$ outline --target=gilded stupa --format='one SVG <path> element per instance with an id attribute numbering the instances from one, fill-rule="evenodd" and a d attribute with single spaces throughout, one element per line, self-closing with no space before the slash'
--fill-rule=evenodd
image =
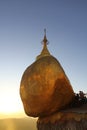
<path id="1" fill-rule="evenodd" d="M 45 31 L 44 38 L 42 42 L 43 42 L 43 48 L 40 54 L 40 55 L 37 56 L 35 62 L 30 65 L 24 72 L 21 80 L 20 87 L 20 94 L 23 104 L 25 112 L 28 116 L 36 117 L 40 117 L 47 116 L 51 114 L 64 108 L 73 100 L 74 96 L 74 92 L 69 80 L 63 69 L 61 65 L 57 59 L 51 55 L 47 47 L 48 41 L 46 35 L 46 29 Z"/>

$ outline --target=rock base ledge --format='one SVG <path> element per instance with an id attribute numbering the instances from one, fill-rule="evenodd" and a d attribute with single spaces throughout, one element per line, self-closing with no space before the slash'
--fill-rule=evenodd
<path id="1" fill-rule="evenodd" d="M 40 130 L 87 130 L 87 113 L 80 113 L 76 112 L 78 113 L 72 112 L 60 112 L 56 113 L 48 117 L 43 117 L 42 119 L 42 117 L 38 119 L 37 124 L 37 129 Z"/>

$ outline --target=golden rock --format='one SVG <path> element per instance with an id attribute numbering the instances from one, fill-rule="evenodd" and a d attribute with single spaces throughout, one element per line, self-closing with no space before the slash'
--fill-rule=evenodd
<path id="1" fill-rule="evenodd" d="M 36 61 L 27 68 L 24 73 L 21 80 L 20 89 L 20 95 L 23 102 L 25 112 L 28 116 L 37 117 L 46 116 L 51 114 L 63 108 L 73 100 L 74 94 L 72 87 L 64 71 L 57 59 L 55 58 L 51 55 L 50 54 L 47 48 L 47 41 L 46 34 L 45 34 L 43 42 L 44 46 L 40 55 L 38 56 L 37 57 Z"/>

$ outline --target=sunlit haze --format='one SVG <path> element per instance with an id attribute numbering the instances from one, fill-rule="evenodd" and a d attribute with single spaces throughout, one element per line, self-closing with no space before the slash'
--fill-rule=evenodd
<path id="1" fill-rule="evenodd" d="M 34 62 L 37 55 L 40 54 L 42 47 L 41 42 L 44 36 L 44 28 L 46 28 L 47 32 L 46 31 L 47 38 L 49 42 L 48 48 L 51 54 L 58 59 L 66 73 L 70 81 L 74 91 L 77 92 L 80 90 L 87 92 L 87 0 L 32 0 L 1 0 L 0 3 L 0 113 L 1 115 L 5 115 L 4 117 L 6 117 L 6 115 L 14 115 L 15 117 L 18 112 L 20 117 L 24 112 L 22 103 L 20 97 L 19 91 L 21 78 L 23 73 L 26 68 L 27 67 Z"/>

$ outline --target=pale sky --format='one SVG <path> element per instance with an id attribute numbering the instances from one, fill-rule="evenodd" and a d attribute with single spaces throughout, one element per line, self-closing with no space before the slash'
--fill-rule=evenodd
<path id="1" fill-rule="evenodd" d="M 87 40 L 87 0 L 1 0 L 0 3 L 0 60 L 1 58 L 0 67 L 0 113 L 6 113 L 10 114 L 12 112 L 24 112 L 22 104 L 19 93 L 20 84 L 21 78 L 23 73 L 26 68 L 27 67 L 34 62 L 37 55 L 40 54 L 42 47 L 41 42 L 43 38 L 44 34 L 44 28 L 46 28 L 47 32 L 47 37 L 50 44 L 48 46 L 49 50 L 53 56 L 57 58 L 61 64 L 67 75 L 75 92 L 79 92 L 79 90 L 81 90 L 85 92 L 87 92 Z"/>

